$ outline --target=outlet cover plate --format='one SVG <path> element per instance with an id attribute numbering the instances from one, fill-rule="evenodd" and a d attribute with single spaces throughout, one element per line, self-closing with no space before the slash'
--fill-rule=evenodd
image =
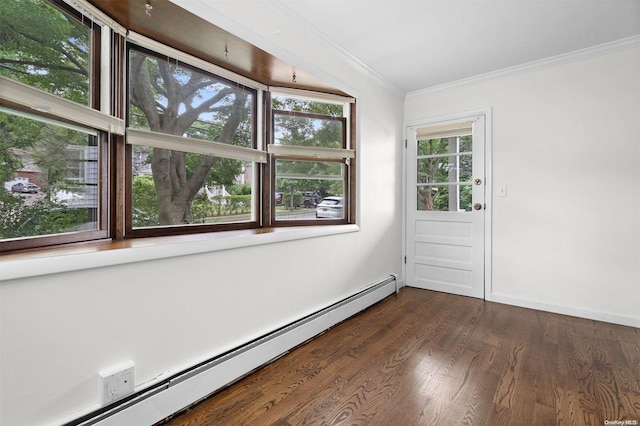
<path id="1" fill-rule="evenodd" d="M 134 391 L 134 362 L 129 362 L 122 365 L 106 370 L 100 372 L 101 404 L 103 406 L 133 393 Z"/>

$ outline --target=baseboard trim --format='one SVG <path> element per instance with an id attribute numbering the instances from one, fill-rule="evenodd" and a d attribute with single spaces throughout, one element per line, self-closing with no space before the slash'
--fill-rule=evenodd
<path id="1" fill-rule="evenodd" d="M 153 425 L 188 407 L 241 378 L 326 330 L 398 291 L 399 287 L 397 275 L 391 276 L 327 307 L 220 356 L 215 357 L 188 370 L 173 376 L 149 389 L 139 392 L 113 405 L 94 412 L 66 424 L 66 426 L 85 426 L 92 425 L 109 426 L 134 425 Z"/>
<path id="2" fill-rule="evenodd" d="M 570 306 L 546 303 L 533 300 L 516 298 L 506 295 L 498 293 L 492 293 L 489 301 L 506 304 L 548 312 L 599 321 L 640 328 L 640 317 L 624 316 L 609 312 L 593 310 Z"/>

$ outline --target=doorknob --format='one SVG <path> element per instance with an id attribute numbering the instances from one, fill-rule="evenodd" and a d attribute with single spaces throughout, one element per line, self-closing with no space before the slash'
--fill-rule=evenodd
<path id="1" fill-rule="evenodd" d="M 482 184 L 482 180 L 478 178 L 474 180 L 474 184 L 476 185 L 480 185 Z"/>
<path id="2" fill-rule="evenodd" d="M 473 206 L 474 210 L 481 210 L 483 207 L 481 203 L 475 203 Z"/>

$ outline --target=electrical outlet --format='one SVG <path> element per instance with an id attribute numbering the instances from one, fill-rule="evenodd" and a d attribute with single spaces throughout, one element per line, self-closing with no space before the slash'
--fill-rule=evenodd
<path id="1" fill-rule="evenodd" d="M 128 362 L 128 363 L 106 370 L 100 372 L 101 399 L 101 403 L 103 406 L 111 402 L 115 401 L 133 393 L 134 391 L 134 362 Z"/>

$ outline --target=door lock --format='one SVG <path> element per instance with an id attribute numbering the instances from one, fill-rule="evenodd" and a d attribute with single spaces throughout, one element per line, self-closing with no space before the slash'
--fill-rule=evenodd
<path id="1" fill-rule="evenodd" d="M 473 205 L 473 209 L 476 210 L 481 210 L 483 207 L 481 203 L 476 203 Z"/>
<path id="2" fill-rule="evenodd" d="M 478 178 L 474 180 L 474 184 L 476 185 L 480 185 L 482 184 L 482 180 Z"/>

